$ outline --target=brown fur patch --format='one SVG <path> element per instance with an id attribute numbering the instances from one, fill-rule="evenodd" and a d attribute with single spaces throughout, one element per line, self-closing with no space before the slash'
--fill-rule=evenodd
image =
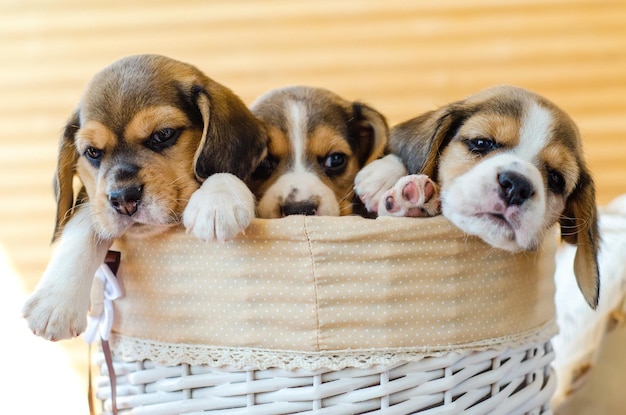
<path id="1" fill-rule="evenodd" d="M 75 138 L 77 152 L 82 155 L 89 146 L 108 152 L 116 145 L 117 140 L 114 133 L 101 122 L 93 120 L 87 120 L 84 124 L 76 133 Z"/>
<path id="2" fill-rule="evenodd" d="M 268 143 L 268 154 L 282 160 L 286 159 L 292 151 L 292 147 L 289 138 L 277 127 L 273 126 L 269 126 L 268 129 L 269 142 Z"/>
<path id="3" fill-rule="evenodd" d="M 307 147 L 308 153 L 319 157 L 323 157 L 337 152 L 345 154 L 349 157 L 353 156 L 352 150 L 344 138 L 333 129 L 328 126 L 322 125 L 314 130 L 307 140 Z"/>
<path id="4" fill-rule="evenodd" d="M 565 180 L 565 194 L 570 194 L 574 189 L 580 173 L 580 169 L 572 152 L 571 149 L 560 142 L 554 142 L 549 144 L 541 151 L 540 156 L 541 161 L 549 168 L 559 171 L 563 176 Z"/>
<path id="5" fill-rule="evenodd" d="M 352 213 L 353 199 L 353 186 L 354 178 L 360 168 L 358 158 L 354 155 L 350 146 L 343 137 L 330 127 L 321 125 L 312 132 L 307 141 L 307 153 L 321 160 L 334 153 L 344 153 L 347 157 L 347 164 L 345 170 L 340 174 L 332 177 L 328 177 L 324 174 L 320 174 L 320 178 L 333 192 L 336 198 L 339 203 L 341 215 L 348 215 Z"/>
<path id="6" fill-rule="evenodd" d="M 190 122 L 188 117 L 184 112 L 177 108 L 169 105 L 150 107 L 139 110 L 131 119 L 125 129 L 125 136 L 127 141 L 142 141 L 149 137 L 153 132 L 166 128 L 181 128 L 190 126 Z"/>
<path id="7" fill-rule="evenodd" d="M 495 140 L 501 145 L 508 147 L 515 147 L 519 142 L 520 120 L 512 116 L 499 114 L 479 113 L 466 120 L 459 130 L 458 136 L 463 139 L 486 138 Z"/>

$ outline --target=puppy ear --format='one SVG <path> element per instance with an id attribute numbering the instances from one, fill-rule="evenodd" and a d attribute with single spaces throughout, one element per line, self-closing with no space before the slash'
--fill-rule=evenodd
<path id="1" fill-rule="evenodd" d="M 362 103 L 355 102 L 352 106 L 352 117 L 349 122 L 350 136 L 356 140 L 356 148 L 360 165 L 363 166 L 383 155 L 388 142 L 389 129 L 385 117 L 376 110 Z"/>
<path id="2" fill-rule="evenodd" d="M 78 112 L 75 112 L 66 124 L 61 141 L 58 155 L 57 166 L 54 179 L 54 187 L 57 207 L 56 216 L 56 221 L 52 241 L 53 242 L 60 236 L 63 227 L 71 216 L 75 204 L 73 179 L 76 173 L 76 164 L 78 156 L 74 141 L 74 137 L 79 127 L 79 117 Z"/>
<path id="3" fill-rule="evenodd" d="M 598 263 L 597 261 L 600 239 L 597 220 L 597 211 L 595 199 L 595 188 L 592 177 L 587 170 L 583 168 L 577 186 L 566 202 L 566 206 L 562 217 L 560 221 L 562 238 L 565 242 L 576 245 L 577 249 L 574 261 L 574 271 L 578 285 L 586 301 L 592 309 L 596 309 L 599 300 L 600 282 Z"/>
<path id="4" fill-rule="evenodd" d="M 203 125 L 202 137 L 194 158 L 194 171 L 197 178 L 202 181 L 213 174 L 225 172 L 231 173 L 246 181 L 265 155 L 267 143 L 267 134 L 264 126 L 261 121 L 256 118 L 236 95 L 226 88 L 214 82 L 208 82 L 207 87 L 196 86 L 193 91 L 194 99 L 202 117 Z"/>
<path id="5" fill-rule="evenodd" d="M 461 109 L 460 102 L 424 114 L 399 124 L 391 129 L 388 149 L 390 153 L 398 155 L 407 167 L 409 174 L 423 173 L 436 180 L 439 154 L 450 141 L 468 114 Z"/>

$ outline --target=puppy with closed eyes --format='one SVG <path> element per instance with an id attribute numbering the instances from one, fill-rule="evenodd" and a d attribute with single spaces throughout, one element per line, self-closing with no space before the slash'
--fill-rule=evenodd
<path id="1" fill-rule="evenodd" d="M 276 218 L 294 214 L 335 216 L 352 214 L 354 201 L 353 184 L 357 171 L 371 161 L 381 156 L 386 145 L 388 130 L 385 118 L 376 110 L 360 102 L 350 102 L 327 90 L 313 87 L 296 86 L 273 90 L 258 98 L 250 109 L 267 127 L 269 139 L 267 156 L 252 175 L 250 186 L 258 199 L 257 216 L 264 218 Z"/>
<path id="2" fill-rule="evenodd" d="M 594 183 L 584 160 L 581 139 L 576 125 L 565 112 L 543 97 L 526 90 L 510 86 L 498 86 L 483 91 L 395 126 L 390 133 L 388 155 L 364 168 L 355 179 L 356 191 L 368 209 L 383 215 L 408 216 L 406 212 L 419 211 L 415 216 L 431 216 L 440 212 L 467 234 L 477 235 L 493 246 L 511 251 L 532 250 L 537 248 L 549 228 L 560 222 L 562 240 L 578 246 L 573 269 L 585 300 L 593 308 L 597 307 L 600 285 L 597 258 L 599 242 Z"/>
<path id="3" fill-rule="evenodd" d="M 194 66 L 157 55 L 138 55 L 124 58 L 110 65 L 94 76 L 87 86 L 77 109 L 68 122 L 61 140 L 55 181 L 57 213 L 54 237 L 59 242 L 37 288 L 24 305 L 23 314 L 34 333 L 52 341 L 78 336 L 86 327 L 92 281 L 113 240 L 122 236 L 149 236 L 183 222 L 189 232 L 204 240 L 225 240 L 233 237 L 246 227 L 254 216 L 254 197 L 244 182 L 265 155 L 267 138 L 264 126 L 250 112 L 243 102 L 228 89 L 209 78 Z M 80 180 L 79 193 L 74 193 L 74 176 Z"/>

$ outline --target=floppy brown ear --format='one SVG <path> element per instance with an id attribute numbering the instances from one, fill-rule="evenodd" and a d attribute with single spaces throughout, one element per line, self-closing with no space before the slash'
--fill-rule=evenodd
<path id="1" fill-rule="evenodd" d="M 79 117 L 78 112 L 75 112 L 66 124 L 60 144 L 56 170 L 54 180 L 54 187 L 57 207 L 55 227 L 52 240 L 54 242 L 60 235 L 63 227 L 71 216 L 75 201 L 73 184 L 73 180 L 76 173 L 76 164 L 78 156 L 74 141 L 75 132 L 79 129 Z"/>
<path id="2" fill-rule="evenodd" d="M 267 143 L 267 135 L 264 125 L 254 116 L 240 99 L 228 89 L 210 81 L 207 87 L 194 87 L 194 96 L 195 102 L 201 114 L 203 123 L 203 131 L 201 141 L 194 157 L 194 171 L 197 178 L 202 181 L 213 174 L 227 172 L 233 174 L 246 181 L 265 155 Z"/>
<path id="3" fill-rule="evenodd" d="M 469 114 L 462 107 L 462 103 L 458 102 L 434 111 L 431 111 L 397 125 L 390 132 L 388 151 L 399 156 L 407 168 L 410 174 L 423 173 L 436 180 L 438 166 L 439 154 L 450 141 L 462 123 Z"/>
<path id="4" fill-rule="evenodd" d="M 388 142 L 389 130 L 385 117 L 379 112 L 371 107 L 361 103 L 355 102 L 352 106 L 352 117 L 349 122 L 350 138 L 356 140 L 355 144 L 358 154 L 359 164 L 363 166 L 383 155 Z"/>
<path id="5" fill-rule="evenodd" d="M 574 271 L 578 285 L 586 301 L 594 310 L 598 305 L 600 288 L 600 281 L 598 264 L 597 260 L 600 240 L 597 219 L 597 211 L 595 199 L 595 187 L 591 175 L 583 168 L 577 186 L 566 202 L 566 206 L 560 222 L 562 238 L 565 242 L 576 245 L 577 249 L 574 261 Z"/>

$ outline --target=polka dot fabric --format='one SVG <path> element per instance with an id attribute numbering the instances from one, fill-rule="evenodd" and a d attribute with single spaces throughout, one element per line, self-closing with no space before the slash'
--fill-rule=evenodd
<path id="1" fill-rule="evenodd" d="M 208 350 L 241 348 L 263 353 L 285 352 L 333 355 L 352 350 L 437 352 L 517 342 L 523 337 L 547 328 L 553 333 L 555 315 L 553 274 L 556 239 L 548 237 L 539 251 L 512 254 L 490 247 L 478 239 L 465 235 L 442 217 L 423 219 L 400 218 L 320 217 L 295 216 L 273 220 L 256 219 L 243 237 L 224 243 L 207 243 L 199 241 L 178 229 L 151 239 L 124 239 L 113 248 L 123 252 L 118 277 L 126 295 L 116 302 L 115 334 L 121 339 L 158 344 L 162 347 L 188 347 L 197 355 L 199 346 Z M 141 358 L 157 359 L 144 353 Z"/>

